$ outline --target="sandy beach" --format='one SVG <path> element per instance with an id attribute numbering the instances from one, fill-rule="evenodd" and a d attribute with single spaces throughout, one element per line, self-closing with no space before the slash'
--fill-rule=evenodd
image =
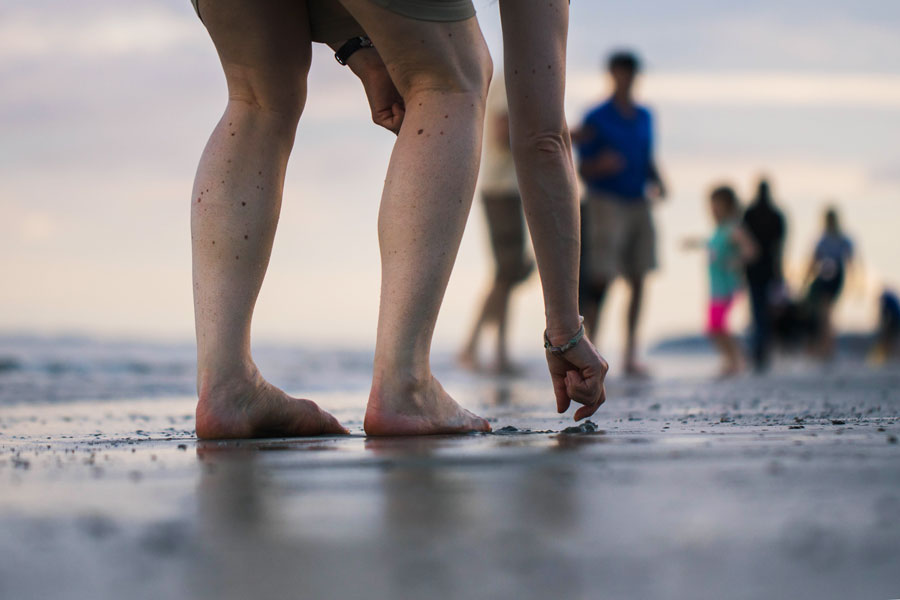
<path id="1" fill-rule="evenodd" d="M 494 434 L 405 439 L 367 439 L 361 429 L 364 393 L 320 392 L 314 397 L 351 427 L 353 436 L 199 443 L 194 436 L 191 396 L 124 401 L 78 401 L 0 406 L 0 597 L 5 598 L 471 598 L 894 598 L 900 595 L 900 371 L 874 371 L 850 362 L 826 368 L 807 366 L 763 378 L 749 376 L 724 384 L 701 377 L 668 375 L 643 384 L 612 380 L 607 404 L 590 423 L 573 430 L 570 415 L 554 416 L 543 374 L 507 382 L 458 375 L 448 389 L 470 407 L 491 418 Z"/>

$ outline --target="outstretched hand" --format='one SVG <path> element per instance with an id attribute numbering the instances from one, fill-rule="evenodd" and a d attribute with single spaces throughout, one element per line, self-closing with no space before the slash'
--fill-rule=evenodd
<path id="1" fill-rule="evenodd" d="M 576 412 L 573 418 L 577 421 L 593 415 L 606 400 L 604 381 L 609 368 L 607 362 L 598 352 L 591 342 L 585 337 L 573 348 L 561 356 L 547 352 L 547 360 L 556 399 L 558 413 L 564 413 L 573 401 L 583 405 Z"/>
<path id="2" fill-rule="evenodd" d="M 355 52 L 346 63 L 362 82 L 370 107 L 373 122 L 397 134 L 400 129 L 405 113 L 405 107 L 403 99 L 393 82 L 382 60 L 374 48 L 369 48 Z"/>

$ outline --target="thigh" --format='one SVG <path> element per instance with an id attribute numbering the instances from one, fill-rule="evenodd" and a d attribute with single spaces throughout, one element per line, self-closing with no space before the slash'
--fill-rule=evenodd
<path id="1" fill-rule="evenodd" d="M 278 109 L 298 102 L 302 105 L 306 79 L 311 59 L 310 29 L 306 1 L 268 0 L 261 2 L 249 2 L 245 0 L 199 0 L 199 9 L 220 58 L 226 77 L 230 96 L 234 99 L 244 100 L 259 107 Z"/>
<path id="2" fill-rule="evenodd" d="M 490 58 L 477 21 L 474 17 L 459 21 L 445 22 L 419 20 L 401 15 L 376 4 L 371 0 L 341 0 L 342 4 L 363 27 L 377 48 L 399 92 L 406 98 L 412 90 L 454 91 L 458 90 L 483 92 L 490 77 Z"/>

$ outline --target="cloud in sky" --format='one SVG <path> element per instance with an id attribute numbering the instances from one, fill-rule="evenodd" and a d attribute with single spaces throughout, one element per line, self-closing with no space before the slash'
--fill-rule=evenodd
<path id="1" fill-rule="evenodd" d="M 56 10 L 44 11 L 15 11 L 0 20 L 0 63 L 13 61 L 42 59 L 54 60 L 64 53 L 68 59 L 95 60 L 111 56 L 143 54 L 164 54 L 180 47 L 199 43 L 196 27 L 177 14 L 159 7 L 149 5 L 130 10 L 117 10 L 93 14 L 70 10 L 60 7 Z"/>
<path id="2" fill-rule="evenodd" d="M 645 95 L 659 103 L 672 103 L 710 106 L 788 108 L 799 107 L 816 108 L 820 107 L 900 110 L 900 73 L 891 75 L 866 73 L 854 74 L 791 73 L 777 72 L 663 72 L 652 72 L 642 90 Z M 580 72 L 569 77 L 569 94 L 576 97 L 593 97 L 601 87 L 597 74 Z"/>

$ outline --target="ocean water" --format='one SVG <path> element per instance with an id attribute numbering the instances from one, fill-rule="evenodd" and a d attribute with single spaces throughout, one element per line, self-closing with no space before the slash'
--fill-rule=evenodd
<path id="1" fill-rule="evenodd" d="M 77 336 L 0 335 L 0 406 L 40 403 L 139 400 L 195 396 L 196 348 L 192 342 L 172 343 L 141 340 L 114 340 Z M 253 347 L 254 358 L 265 378 L 290 393 L 319 397 L 325 393 L 356 397 L 367 393 L 371 381 L 373 350 L 369 348 L 325 349 L 283 344 L 260 344 Z M 718 361 L 707 340 L 700 336 L 682 336 L 659 341 L 648 353 L 647 362 L 658 381 L 696 383 L 715 376 Z M 432 357 L 432 369 L 445 385 L 460 390 L 480 389 L 487 383 L 508 383 L 512 380 L 475 374 L 459 369 L 455 364 L 453 351 L 435 351 Z M 549 379 L 540 349 L 513 348 L 513 353 L 522 372 L 514 381 L 517 388 L 544 392 L 549 390 Z M 851 369 L 860 364 L 871 341 L 870 336 L 852 335 L 841 338 L 841 369 Z M 775 370 L 784 373 L 800 373 L 812 368 L 808 359 L 795 355 L 781 358 Z M 617 353 L 606 352 L 611 365 L 610 382 L 617 381 Z"/>
<path id="2" fill-rule="evenodd" d="M 191 343 L 166 343 L 135 340 L 128 341 L 102 340 L 85 337 L 44 337 L 23 336 L 0 336 L 0 406 L 24 403 L 54 403 L 87 400 L 104 401 L 159 398 L 192 395 L 196 393 L 195 375 L 196 367 L 195 346 Z M 363 391 L 369 388 L 373 354 L 367 350 L 337 350 L 323 351 L 289 346 L 264 345 L 254 349 L 255 361 L 268 379 L 286 390 L 321 391 Z"/>

